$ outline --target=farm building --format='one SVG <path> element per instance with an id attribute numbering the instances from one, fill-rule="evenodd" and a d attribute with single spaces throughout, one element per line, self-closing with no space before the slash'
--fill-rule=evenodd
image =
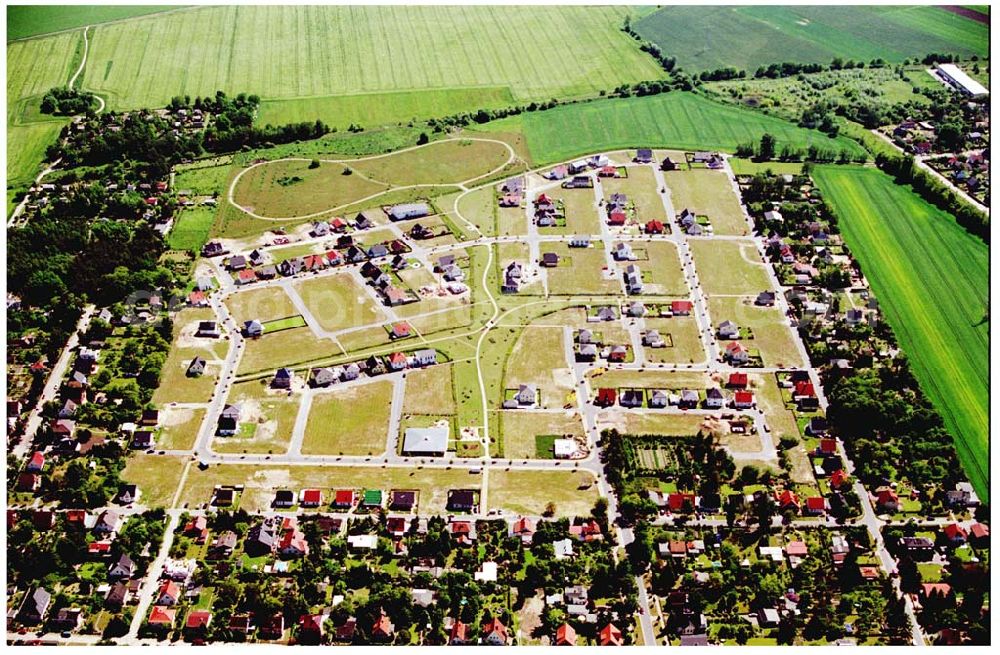
<path id="1" fill-rule="evenodd" d="M 448 426 L 417 428 L 407 428 L 404 435 L 403 454 L 417 456 L 443 456 L 447 450 L 449 434 Z"/>
<path id="2" fill-rule="evenodd" d="M 409 203 L 393 206 L 389 211 L 389 216 L 392 221 L 398 221 L 405 220 L 427 216 L 431 213 L 429 206 L 425 203 Z"/>
<path id="3" fill-rule="evenodd" d="M 989 92 L 983 85 L 976 81 L 954 64 L 947 63 L 945 64 L 939 64 L 936 71 L 943 80 L 951 85 L 963 94 L 969 96 L 987 95 Z"/>

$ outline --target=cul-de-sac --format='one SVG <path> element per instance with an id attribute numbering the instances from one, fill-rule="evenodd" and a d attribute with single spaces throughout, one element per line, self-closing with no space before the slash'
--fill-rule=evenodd
<path id="1" fill-rule="evenodd" d="M 45 645 L 568 645 L 949 645 L 990 643 L 989 383 L 989 9 L 971 7 L 349 7 L 116 7 L 10 7 L 7 13 L 7 643 Z M 462 32 L 463 39 L 396 47 L 387 35 Z M 740 41 L 745 33 L 775 44 L 771 55 Z"/>

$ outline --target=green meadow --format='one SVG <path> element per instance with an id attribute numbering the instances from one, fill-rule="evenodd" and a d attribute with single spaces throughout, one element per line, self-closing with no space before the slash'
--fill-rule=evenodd
<path id="1" fill-rule="evenodd" d="M 547 111 L 531 112 L 486 124 L 482 129 L 498 131 L 523 131 L 530 153 L 536 165 L 562 161 L 577 155 L 598 151 L 648 146 L 686 149 L 735 151 L 739 144 L 757 143 L 765 132 L 776 136 L 779 151 L 786 144 L 797 149 L 805 149 L 812 145 L 837 152 L 844 150 L 857 154 L 864 151 L 854 141 L 841 137 L 833 139 L 815 130 L 801 128 L 791 123 L 751 110 L 722 104 L 693 93 L 676 91 L 652 96 L 600 100 L 586 103 L 563 105 Z"/>
<path id="2" fill-rule="evenodd" d="M 180 8 L 173 5 L 118 5 L 96 6 L 64 5 L 13 5 L 7 7 L 7 41 L 21 39 L 85 26 L 171 10 Z"/>
<path id="3" fill-rule="evenodd" d="M 791 62 L 828 63 L 836 57 L 866 61 L 879 57 L 893 63 L 934 52 L 989 56 L 989 26 L 934 6 L 703 6 L 666 6 L 633 23 L 633 27 L 643 38 L 658 44 L 666 54 L 674 56 L 685 70 L 697 72 L 730 66 L 750 71 L 772 63 Z"/>
<path id="4" fill-rule="evenodd" d="M 901 346 L 911 362 L 916 379 L 943 416 L 947 428 L 956 438 L 956 448 L 966 472 L 981 497 L 988 498 L 989 398 L 988 246 L 962 229 L 952 216 L 932 206 L 876 168 L 817 166 L 812 175 L 837 213 L 846 241 L 858 259 Z"/>

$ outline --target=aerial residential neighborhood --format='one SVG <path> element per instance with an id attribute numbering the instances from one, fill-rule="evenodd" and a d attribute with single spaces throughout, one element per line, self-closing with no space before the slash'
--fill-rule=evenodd
<path id="1" fill-rule="evenodd" d="M 12 645 L 136 646 L 257 644 L 391 646 L 924 646 L 990 644 L 989 309 L 989 10 L 977 7 L 641 6 L 24 6 L 8 7 L 7 532 L 7 644 Z M 433 30 L 460 31 L 464 48 L 432 38 L 400 55 L 400 39 Z M 187 41 L 230 68 L 200 76 Z M 747 34 L 784 54 L 765 54 L 744 41 Z"/>

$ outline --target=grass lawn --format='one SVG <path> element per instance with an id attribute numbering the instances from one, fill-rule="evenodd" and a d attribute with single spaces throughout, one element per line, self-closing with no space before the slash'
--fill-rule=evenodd
<path id="1" fill-rule="evenodd" d="M 697 389 L 707 388 L 715 385 L 709 375 L 703 372 L 670 371 L 656 370 L 608 370 L 598 369 L 588 373 L 591 388 L 606 387 L 618 388 L 627 387 L 670 389 L 690 388 Z"/>
<path id="2" fill-rule="evenodd" d="M 756 295 L 762 291 L 770 289 L 770 283 L 764 263 L 752 241 L 726 241 L 707 239 L 695 239 L 689 241 L 690 247 L 699 279 L 706 294 L 739 295 Z"/>
<path id="3" fill-rule="evenodd" d="M 706 357 L 699 335 L 699 329 L 696 319 L 692 316 L 686 317 L 674 317 L 667 319 L 645 319 L 645 329 L 657 329 L 667 343 L 667 348 L 644 348 L 646 360 L 653 363 L 672 363 L 683 364 L 703 362 Z"/>
<path id="4" fill-rule="evenodd" d="M 190 164 L 179 164 L 175 168 L 174 188 L 179 191 L 187 190 L 196 195 L 211 195 L 216 194 L 221 196 L 228 188 L 228 183 L 231 176 L 236 170 L 228 161 L 211 164 L 218 160 L 210 160 L 206 162 L 197 162 Z"/>
<path id="5" fill-rule="evenodd" d="M 548 503 L 554 503 L 557 516 L 588 516 L 599 495 L 596 482 L 591 474 L 583 471 L 505 471 L 495 467 L 490 472 L 488 497 L 490 509 L 500 509 L 516 513 L 538 516 L 543 513 Z"/>
<path id="6" fill-rule="evenodd" d="M 423 469 L 410 467 L 403 468 L 318 466 L 314 465 L 262 465 L 220 464 L 203 471 L 191 469 L 180 501 L 195 504 L 207 503 L 210 499 L 215 484 L 242 484 L 246 486 L 239 506 L 252 513 L 269 510 L 275 490 L 285 488 L 299 489 L 306 487 L 320 488 L 327 499 L 335 489 L 352 488 L 357 490 L 375 488 L 388 492 L 393 489 L 417 490 L 420 513 L 446 513 L 447 493 L 450 488 L 481 488 L 481 476 L 470 475 L 466 470 Z"/>
<path id="7" fill-rule="evenodd" d="M 751 175 L 761 172 L 770 171 L 776 174 L 791 174 L 796 175 L 801 173 L 802 167 L 802 162 L 778 162 L 774 161 L 766 162 L 756 162 L 749 159 L 739 158 L 734 157 L 729 159 L 730 165 L 735 175 Z"/>
<path id="8" fill-rule="evenodd" d="M 570 436 L 583 436 L 583 426 L 580 416 L 574 411 L 557 413 L 528 410 L 507 410 L 500 413 L 500 428 L 502 433 L 504 457 L 516 459 L 532 459 L 537 457 L 536 448 L 536 438 L 543 435 Z M 549 442 L 549 451 L 545 459 L 552 459 L 551 444 Z"/>
<path id="9" fill-rule="evenodd" d="M 820 166 L 814 170 L 814 178 L 837 213 L 846 242 L 860 262 L 903 351 L 907 354 L 918 382 L 943 416 L 945 427 L 955 436 L 958 455 L 979 496 L 988 502 L 987 460 L 989 425 L 988 371 L 989 325 L 987 312 L 989 247 L 965 231 L 953 218 L 923 201 L 908 188 L 896 185 L 890 177 L 872 168 Z"/>
<path id="10" fill-rule="evenodd" d="M 316 278 L 312 278 L 295 284 L 294 288 L 324 330 L 334 331 L 350 327 L 376 323 L 384 320 L 384 314 L 367 291 L 349 274 L 344 273 Z"/>
<path id="11" fill-rule="evenodd" d="M 407 371 L 405 379 L 405 389 L 403 407 L 403 412 L 410 414 L 423 414 L 446 415 L 455 414 L 456 406 L 453 381 L 453 365 L 448 363 Z"/>
<path id="12" fill-rule="evenodd" d="M 721 297 L 711 297 L 708 302 L 708 310 L 713 323 L 713 327 L 726 320 L 730 320 L 737 324 L 741 329 L 748 328 L 753 331 L 754 338 L 741 341 L 747 348 L 759 350 L 765 367 L 782 366 L 800 367 L 804 365 L 795 342 L 795 335 L 778 307 L 760 307 L 753 304 L 753 298 Z"/>
<path id="13" fill-rule="evenodd" d="M 801 128 L 794 124 L 756 111 L 726 105 L 689 92 L 676 91 L 664 94 L 620 99 L 604 99 L 593 102 L 565 105 L 549 110 L 524 114 L 485 124 L 480 130 L 523 131 L 533 160 L 538 165 L 568 160 L 576 156 L 603 150 L 626 149 L 645 146 L 734 152 L 740 144 L 759 143 L 762 134 L 769 133 L 776 137 L 778 152 L 786 145 L 804 150 L 813 145 L 835 152 L 846 150 L 858 155 L 863 151 L 856 143 L 843 137 L 831 139 L 819 131 Z"/>
<path id="14" fill-rule="evenodd" d="M 275 286 L 253 289 L 241 290 L 228 296 L 225 301 L 227 307 L 235 322 L 240 325 L 247 321 L 254 319 L 264 322 L 299 315 L 297 311 L 283 288 Z"/>
<path id="15" fill-rule="evenodd" d="M 174 450 L 188 450 L 194 447 L 198 433 L 205 416 L 205 409 L 172 408 L 168 407 L 161 410 L 161 421 L 164 426 L 156 437 L 156 445 L 157 449 Z"/>
<path id="16" fill-rule="evenodd" d="M 248 340 L 238 368 L 238 374 L 241 375 L 305 363 L 328 356 L 332 357 L 342 352 L 332 340 L 316 338 L 310 328 L 304 327 L 264 335 L 258 338 Z"/>
<path id="17" fill-rule="evenodd" d="M 347 175 L 345 165 L 325 162 L 313 169 L 310 161 L 296 160 L 282 160 L 255 166 L 242 175 L 237 183 L 234 194 L 234 201 L 240 206 L 262 216 L 281 218 L 293 218 L 335 208 L 387 190 L 389 185 L 365 179 L 358 175 Z"/>
<path id="18" fill-rule="evenodd" d="M 384 453 L 389 422 L 393 383 L 388 381 L 378 381 L 331 392 L 316 394 L 313 400 L 302 448 L 302 454 L 374 455 Z"/>
<path id="19" fill-rule="evenodd" d="M 609 200 L 613 193 L 624 193 L 635 207 L 637 220 L 643 224 L 651 220 L 658 220 L 665 222 L 667 218 L 657 183 L 652 168 L 648 166 L 628 167 L 628 178 L 612 178 L 602 179 L 601 184 L 605 200 Z"/>
<path id="20" fill-rule="evenodd" d="M 196 377 L 187 376 L 187 368 L 196 355 L 212 360 L 215 355 L 203 348 L 180 348 L 173 346 L 162 369 L 160 383 L 151 400 L 156 404 L 164 404 L 172 402 L 208 402 L 216 383 L 218 368 L 215 364 L 207 364 L 205 373 Z"/>
<path id="21" fill-rule="evenodd" d="M 141 504 L 151 507 L 167 507 L 172 500 L 179 484 L 184 467 L 190 458 L 155 455 L 151 455 L 141 452 L 135 452 L 130 455 L 121 476 L 124 481 L 138 485 L 142 492 Z"/>
<path id="22" fill-rule="evenodd" d="M 540 395 L 541 406 L 545 408 L 558 408 L 569 402 L 566 394 L 572 394 L 574 388 L 572 373 L 567 364 L 563 344 L 563 330 L 560 328 L 528 326 L 523 330 L 519 339 L 511 351 L 507 361 L 504 376 L 504 386 L 508 389 L 517 389 L 520 384 L 535 384 Z"/>
<path id="23" fill-rule="evenodd" d="M 673 243 L 661 241 L 654 241 L 646 243 L 632 243 L 633 251 L 645 251 L 647 259 L 636 262 L 643 272 L 644 288 L 644 295 L 688 296 L 689 289 L 684 279 L 684 275 L 677 249 Z M 636 252 L 636 256 L 641 256 L 640 252 Z"/>
<path id="24" fill-rule="evenodd" d="M 750 228 L 742 213 L 738 197 L 725 172 L 706 169 L 672 171 L 665 176 L 674 209 L 678 213 L 688 207 L 697 215 L 707 215 L 715 235 L 747 235 Z"/>
<path id="25" fill-rule="evenodd" d="M 394 154 L 351 162 L 350 166 L 356 171 L 370 178 L 398 186 L 418 184 L 443 184 L 463 182 L 483 175 L 502 166 L 509 157 L 508 149 L 500 143 L 462 139 L 434 142 L 422 147 Z"/>
<path id="26" fill-rule="evenodd" d="M 556 267 L 543 269 L 548 278 L 548 290 L 550 294 L 570 296 L 579 295 L 621 295 L 621 284 L 617 278 L 606 279 L 603 272 L 607 265 L 607 259 L 603 248 L 599 247 L 585 248 L 570 248 L 566 242 L 540 244 L 540 254 L 552 252 L 560 256 L 560 264 Z M 532 286 L 534 293 L 541 293 L 541 285 Z"/>
<path id="27" fill-rule="evenodd" d="M 493 187 L 489 185 L 465 194 L 460 197 L 457 204 L 458 211 L 464 219 L 473 224 L 486 236 L 493 236 L 497 234 L 496 201 Z M 454 201 L 457 196 L 448 196 L 441 201 L 440 206 L 451 213 L 455 205 Z M 431 223 L 426 223 L 421 219 L 421 224 L 430 227 Z"/>
<path id="28" fill-rule="evenodd" d="M 284 330 L 307 326 L 305 319 L 299 315 L 268 321 L 262 324 L 265 334 L 277 332 Z"/>
<path id="29" fill-rule="evenodd" d="M 207 240 L 215 218 L 216 208 L 202 206 L 181 210 L 176 219 L 175 224 L 168 237 L 168 244 L 172 249 L 181 250 L 192 250 L 199 251 Z"/>
<path id="30" fill-rule="evenodd" d="M 286 260 L 306 256 L 312 254 L 319 254 L 325 252 L 321 243 L 307 243 L 305 244 L 297 244 L 269 250 L 269 254 L 276 265 Z"/>

